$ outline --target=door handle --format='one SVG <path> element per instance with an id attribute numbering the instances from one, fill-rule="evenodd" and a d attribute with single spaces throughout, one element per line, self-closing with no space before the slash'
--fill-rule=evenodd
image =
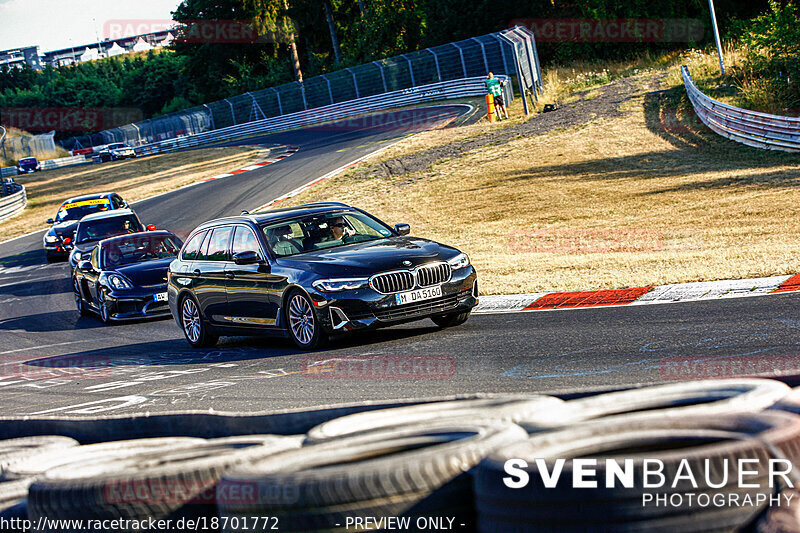
<path id="1" fill-rule="evenodd" d="M 200 276 L 202 274 L 200 270 L 199 269 L 195 269 L 193 272 L 194 275 L 196 276 Z"/>
<path id="2" fill-rule="evenodd" d="M 227 279 L 233 279 L 235 278 L 235 274 L 231 272 L 226 272 L 225 275 Z"/>

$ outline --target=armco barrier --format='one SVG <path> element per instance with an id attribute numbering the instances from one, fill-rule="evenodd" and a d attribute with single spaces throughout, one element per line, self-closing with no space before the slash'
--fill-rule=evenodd
<path id="1" fill-rule="evenodd" d="M 17 168 L 15 167 L 5 167 L 0 169 L 0 178 L 15 176 L 17 175 Z"/>
<path id="2" fill-rule="evenodd" d="M 516 77 L 518 90 L 523 99 L 525 115 L 529 112 L 527 100 L 535 97 L 542 84 L 538 54 L 533 33 L 524 27 L 514 27 L 503 31 L 445 44 L 308 78 L 301 82 L 291 82 L 246 93 L 89 135 L 59 141 L 60 145 L 69 151 L 103 145 L 113 142 L 124 142 L 134 147 L 244 124 L 255 121 L 341 104 L 359 99 L 432 84 L 486 75 L 490 70 L 496 74 Z"/>
<path id="3" fill-rule="evenodd" d="M 681 71 L 687 94 L 700 120 L 713 131 L 733 141 L 757 148 L 795 152 L 800 150 L 800 117 L 790 117 L 768 114 L 735 107 L 715 100 L 705 95 L 696 87 L 686 66 L 682 66 Z"/>
<path id="4" fill-rule="evenodd" d="M 290 129 L 343 119 L 357 115 L 435 100 L 482 96 L 486 93 L 484 77 L 473 77 L 431 84 L 362 98 L 355 100 L 241 124 L 184 137 L 157 142 L 135 148 L 137 155 L 144 155 L 188 148 L 248 135 L 266 133 Z M 505 86 L 505 98 L 508 103 L 513 99 L 513 91 L 510 83 Z M 503 80 L 508 80 L 507 76 L 498 76 Z"/>
<path id="5" fill-rule="evenodd" d="M 18 191 L 6 196 L 0 197 L 0 221 L 13 217 L 24 209 L 27 204 L 26 192 L 24 186 L 17 184 L 14 185 L 19 189 Z"/>
<path id="6" fill-rule="evenodd" d="M 63 167 L 86 163 L 87 161 L 86 157 L 83 155 L 74 156 L 50 160 L 41 161 L 41 170 L 50 170 Z"/>

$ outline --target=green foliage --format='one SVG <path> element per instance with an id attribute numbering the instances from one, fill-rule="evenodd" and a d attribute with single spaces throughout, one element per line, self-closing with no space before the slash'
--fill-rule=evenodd
<path id="1" fill-rule="evenodd" d="M 293 36 L 305 77 L 504 29 L 515 19 L 563 19 L 694 18 L 706 25 L 706 43 L 711 39 L 707 0 L 675 0 L 668 2 L 636 0 L 329 0 L 336 38 L 340 41 L 343 64 L 336 63 L 324 5 L 321 0 L 184 0 L 173 13 L 174 20 L 253 21 L 262 39 L 254 43 L 194 42 L 179 35 L 169 51 L 114 58 L 38 72 L 25 68 L 18 70 L 0 69 L 0 107 L 138 107 L 145 118 L 294 80 L 290 40 Z M 767 0 L 717 0 L 717 11 L 724 34 L 747 33 L 753 49 L 762 51 L 753 56 L 753 67 L 764 74 L 762 82 L 777 87 L 784 79 L 782 90 L 797 93 L 800 24 L 797 24 L 797 0 L 783 0 L 781 4 Z M 545 62 L 612 59 L 641 54 L 646 50 L 680 49 L 695 43 L 561 43 L 539 43 L 539 54 Z M 753 23 L 742 23 L 766 9 Z"/>
<path id="2" fill-rule="evenodd" d="M 797 108 L 800 104 L 800 9 L 792 3 L 782 4 L 774 0 L 770 0 L 769 9 L 743 28 L 742 41 L 749 51 L 747 68 L 737 73 L 738 85 L 748 101 L 751 108 L 779 112 L 788 108 Z"/>

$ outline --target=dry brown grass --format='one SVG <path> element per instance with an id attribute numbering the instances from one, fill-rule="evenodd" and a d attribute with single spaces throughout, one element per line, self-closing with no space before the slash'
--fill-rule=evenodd
<path id="1" fill-rule="evenodd" d="M 291 204 L 327 200 L 346 201 L 372 212 L 389 223 L 410 222 L 413 234 L 452 244 L 468 252 L 477 268 L 486 294 L 613 288 L 705 280 L 752 277 L 800 272 L 800 193 L 800 156 L 751 149 L 726 141 L 705 130 L 698 130 L 687 111 L 674 102 L 682 100 L 682 86 L 675 86 L 658 108 L 646 107 L 644 90 L 622 107 L 627 112 L 622 118 L 597 120 L 582 127 L 536 137 L 516 139 L 499 147 L 469 153 L 462 158 L 434 165 L 430 170 L 394 178 L 353 178 L 360 168 L 328 181 L 291 200 Z M 645 87 L 646 75 L 640 75 L 639 86 Z M 674 80 L 676 65 L 671 65 L 670 78 Z"/>
<path id="2" fill-rule="evenodd" d="M 46 226 L 44 220 L 54 216 L 58 207 L 66 198 L 95 192 L 114 191 L 120 193 L 129 202 L 136 201 L 246 165 L 258 160 L 263 150 L 243 148 L 212 148 L 106 163 L 59 169 L 15 177 L 16 181 L 26 187 L 28 205 L 22 214 L 0 224 L 0 231 L 4 239 L 12 238 Z"/>

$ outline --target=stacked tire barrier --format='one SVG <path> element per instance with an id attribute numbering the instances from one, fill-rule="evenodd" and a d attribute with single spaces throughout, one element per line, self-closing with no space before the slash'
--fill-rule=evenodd
<path id="1" fill-rule="evenodd" d="M 733 141 L 757 148 L 795 152 L 800 150 L 800 117 L 791 117 L 767 114 L 731 106 L 708 97 L 697 88 L 686 66 L 682 66 L 681 71 L 687 94 L 700 120 L 713 131 Z"/>
<path id="2" fill-rule="evenodd" d="M 9 186 L 16 190 L 8 194 L 0 197 L 0 221 L 2 221 L 12 217 L 20 213 L 27 206 L 27 199 L 25 187 L 16 183 Z M 4 188 L 9 187 L 4 185 Z"/>
<path id="3" fill-rule="evenodd" d="M 137 531 L 146 520 L 161 520 L 165 531 L 335 531 L 360 530 L 519 532 L 627 531 L 631 532 L 800 531 L 800 516 L 791 486 L 800 463 L 800 393 L 775 380 L 738 379 L 673 384 L 600 394 L 567 401 L 547 395 L 477 395 L 398 402 L 367 403 L 273 414 L 193 416 L 182 426 L 148 416 L 97 420 L 9 418 L 0 420 L 0 435 L 17 437 L 0 442 L 0 521 L 15 518 L 47 524 L 48 531 L 70 531 L 53 520 L 112 521 L 116 531 Z M 576 486 L 574 480 L 586 475 L 586 460 L 596 460 L 591 473 L 596 480 L 629 477 L 631 484 Z M 698 502 L 724 494 L 750 505 L 693 505 L 684 498 L 691 492 Z M 648 489 L 648 463 L 661 463 L 660 476 L 676 481 Z M 648 493 L 672 505 L 644 505 Z M 740 460 L 747 463 L 747 484 L 735 468 Z M 615 470 L 609 459 L 625 458 L 625 470 Z M 137 438 L 149 432 L 173 433 L 169 436 Z M 65 434 L 90 436 L 81 444 Z M 113 425 L 113 431 L 101 431 L 101 424 Z M 686 469 L 706 475 L 689 476 Z M 95 443 L 98 435 L 111 438 Z M 785 500 L 786 506 L 770 505 Z"/>

